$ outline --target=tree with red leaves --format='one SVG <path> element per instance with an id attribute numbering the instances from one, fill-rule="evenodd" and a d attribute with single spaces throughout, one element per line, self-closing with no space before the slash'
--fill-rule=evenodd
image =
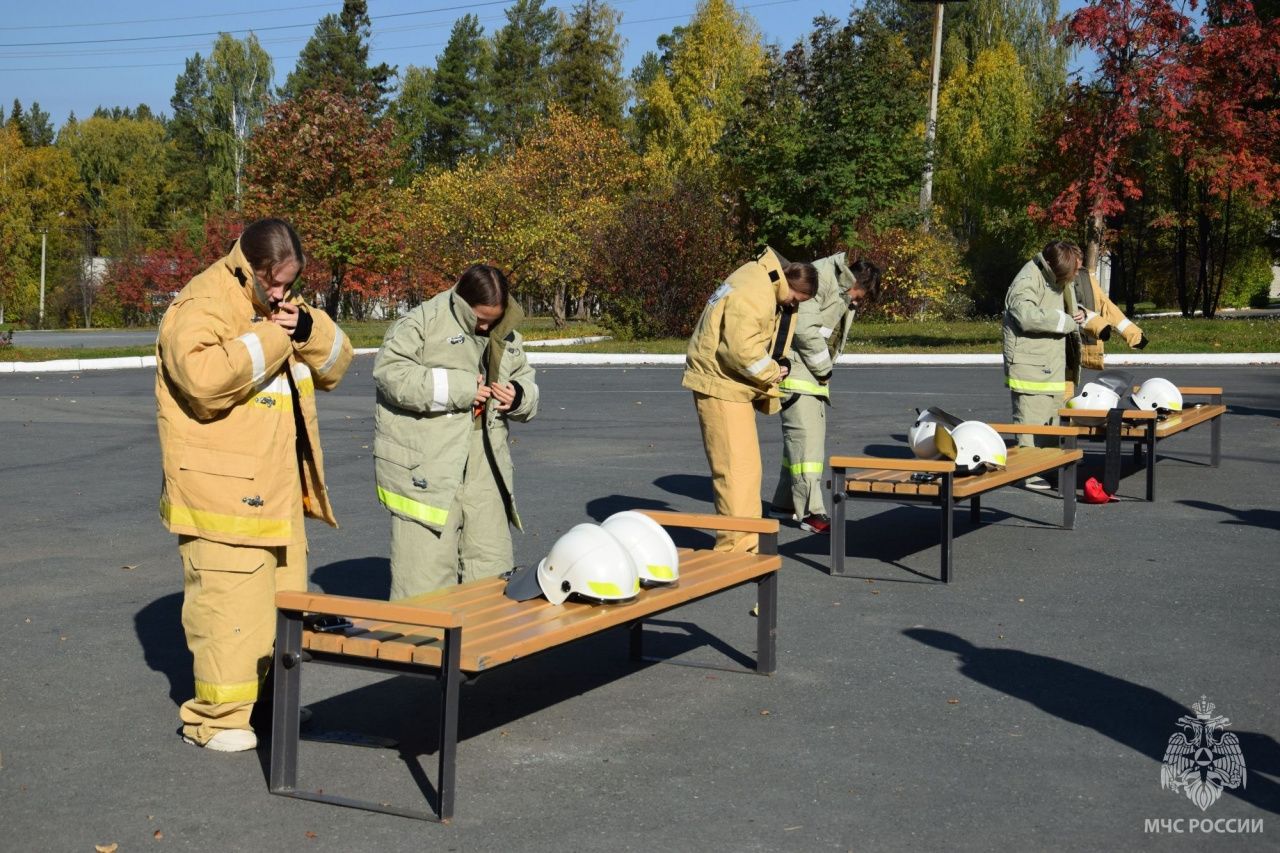
<path id="1" fill-rule="evenodd" d="M 1228 258 L 1233 202 L 1243 196 L 1252 207 L 1269 204 L 1277 197 L 1280 178 L 1276 141 L 1280 125 L 1280 107 L 1275 96 L 1280 55 L 1280 21 L 1261 21 L 1249 0 L 1213 0 L 1199 26 L 1167 0 L 1095 0 L 1068 19 L 1068 41 L 1098 53 L 1098 74 L 1092 82 L 1073 82 L 1061 113 L 1048 116 L 1048 127 L 1055 127 L 1056 195 L 1046 209 L 1033 209 L 1032 214 L 1065 228 L 1088 223 L 1088 263 L 1095 259 L 1109 220 L 1113 227 L 1133 204 L 1164 188 L 1156 185 L 1162 176 L 1167 183 L 1168 210 L 1147 212 L 1136 225 L 1172 229 L 1174 236 L 1174 274 L 1181 311 L 1190 317 L 1197 301 L 1206 316 L 1214 314 Z M 1195 292 L 1188 287 L 1189 239 L 1195 229 L 1197 271 Z M 1188 11 L 1195 12 L 1198 3 L 1190 0 Z"/>
<path id="2" fill-rule="evenodd" d="M 400 265 L 403 228 L 392 177 L 404 157 L 392 142 L 393 124 L 372 119 L 364 99 L 346 97 L 322 90 L 309 90 L 292 100 L 282 101 L 268 110 L 265 124 L 251 140 L 245 210 L 249 219 L 276 215 L 293 223 L 311 260 L 302 283 L 323 292 L 323 307 L 335 319 L 344 307 L 358 317 L 362 315 L 369 281 L 383 280 L 375 273 L 389 273 Z M 366 274 L 348 276 L 354 270 L 363 270 Z"/>

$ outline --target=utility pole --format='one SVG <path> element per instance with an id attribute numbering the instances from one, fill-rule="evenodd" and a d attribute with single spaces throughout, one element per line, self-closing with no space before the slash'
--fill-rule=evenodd
<path id="1" fill-rule="evenodd" d="M 923 230 L 927 231 L 930 226 L 930 212 L 932 204 L 932 187 L 934 166 L 942 39 L 945 0 L 924 0 L 924 2 L 933 2 L 935 9 L 933 29 L 933 44 L 931 70 L 931 81 L 928 116 L 925 132 L 925 159 L 920 200 Z"/>
<path id="2" fill-rule="evenodd" d="M 45 301 L 45 283 L 46 261 L 47 227 L 40 230 L 42 239 L 41 248 L 41 256 L 40 279 L 38 324 L 38 328 L 43 329 L 44 325 Z"/>

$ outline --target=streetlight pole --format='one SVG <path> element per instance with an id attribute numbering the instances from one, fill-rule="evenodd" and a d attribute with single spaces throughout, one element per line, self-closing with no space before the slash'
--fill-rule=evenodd
<path id="1" fill-rule="evenodd" d="M 39 301 L 38 328 L 44 329 L 45 299 L 46 248 L 47 240 L 47 228 L 42 228 L 40 233 L 42 238 L 41 247 L 41 257 L 40 278 Z"/>
<path id="2" fill-rule="evenodd" d="M 945 0 L 924 0 L 924 2 L 933 2 L 935 9 L 933 29 L 933 44 L 931 70 L 931 81 L 928 118 L 925 130 L 925 159 L 920 200 L 923 230 L 927 231 L 930 226 L 930 211 L 932 204 L 932 190 L 938 105 L 944 8 Z"/>

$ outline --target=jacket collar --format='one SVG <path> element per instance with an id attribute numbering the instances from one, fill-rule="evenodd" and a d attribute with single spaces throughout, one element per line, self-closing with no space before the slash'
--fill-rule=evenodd
<path id="1" fill-rule="evenodd" d="M 783 272 L 786 263 L 776 251 L 770 247 L 766 248 L 757 259 L 757 262 L 768 276 L 775 292 L 775 299 L 779 305 L 790 299 L 790 287 Z"/>
<path id="2" fill-rule="evenodd" d="M 256 292 L 254 286 L 254 273 L 250 264 L 242 250 L 239 239 L 237 239 L 228 254 L 222 259 L 222 263 L 229 273 L 237 279 L 241 294 L 253 305 L 256 312 L 265 316 L 269 316 L 271 312 L 269 307 L 261 303 L 256 297 Z"/>

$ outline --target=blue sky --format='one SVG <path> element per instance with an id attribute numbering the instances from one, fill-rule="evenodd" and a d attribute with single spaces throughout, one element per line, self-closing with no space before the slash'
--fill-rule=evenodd
<path id="1" fill-rule="evenodd" d="M 26 106 L 37 100 L 58 128 L 72 111 L 84 118 L 98 106 L 135 106 L 143 102 L 157 112 L 170 112 L 169 101 L 186 58 L 198 52 L 206 56 L 219 30 L 242 36 L 252 28 L 274 60 L 275 85 L 281 85 L 321 16 L 341 10 L 341 0 L 258 0 L 264 8 L 254 10 L 248 0 L 215 0 L 207 4 L 178 4 L 156 0 L 56 0 L 39 3 L 14 1 L 0 20 L 0 102 L 7 112 L 16 97 Z M 370 60 L 398 66 L 433 66 L 455 20 L 468 11 L 478 15 L 487 35 L 505 24 L 503 12 L 511 0 L 371 0 L 369 8 L 373 23 Z M 688 21 L 697 0 L 608 0 L 623 15 L 620 33 L 626 41 L 624 62 L 628 74 L 662 34 Z M 843 19 L 851 7 L 849 0 L 739 0 L 738 5 L 754 17 L 766 41 L 788 46 L 811 29 L 812 18 L 824 13 Z M 573 0 L 548 0 L 548 4 L 570 9 Z M 1063 7 L 1079 5 L 1079 0 L 1064 0 Z"/>

